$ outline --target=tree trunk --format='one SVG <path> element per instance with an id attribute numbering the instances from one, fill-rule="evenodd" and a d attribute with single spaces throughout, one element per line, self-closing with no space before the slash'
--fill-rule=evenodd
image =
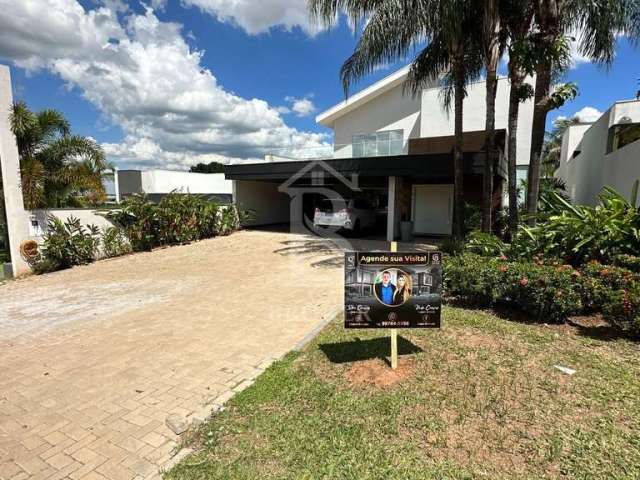
<path id="1" fill-rule="evenodd" d="M 494 167 L 497 162 L 497 156 L 495 134 L 495 107 L 497 88 L 497 69 L 500 53 L 499 35 L 500 31 L 500 19 L 497 0 L 485 0 L 485 34 L 487 41 L 485 54 L 486 80 L 485 153 L 485 160 L 483 180 L 482 225 L 482 231 L 490 234 L 492 227 L 493 187 Z"/>
<path id="2" fill-rule="evenodd" d="M 512 240 L 517 232 L 518 224 L 518 206 L 516 166 L 518 118 L 520 101 L 519 90 L 522 84 L 522 80 L 520 76 L 516 74 L 510 74 L 510 81 L 511 85 L 510 90 L 508 117 L 508 149 L 507 153 L 508 159 L 508 185 L 509 207 L 509 218 L 508 222 L 510 236 Z"/>
<path id="3" fill-rule="evenodd" d="M 465 224 L 464 211 L 465 206 L 464 199 L 464 194 L 463 175 L 464 171 L 463 164 L 463 102 L 465 93 L 464 90 L 465 83 L 463 65 L 459 65 L 455 74 L 454 85 L 454 105 L 455 127 L 454 158 L 454 215 L 455 219 L 454 228 L 454 234 L 457 239 L 462 239 L 464 236 L 464 222 Z"/>
<path id="4" fill-rule="evenodd" d="M 540 162 L 545 133 L 546 119 L 548 111 L 547 103 L 551 84 L 551 63 L 547 60 L 541 61 L 536 70 L 536 78 L 534 107 L 532 125 L 531 148 L 527 187 L 527 223 L 535 226 L 539 192 L 540 170 Z"/>

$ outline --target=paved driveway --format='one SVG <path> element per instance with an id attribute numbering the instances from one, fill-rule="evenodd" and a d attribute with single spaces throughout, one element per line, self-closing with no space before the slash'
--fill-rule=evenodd
<path id="1" fill-rule="evenodd" d="M 45 478 L 133 479 L 157 476 L 158 466 L 170 460 L 178 439 L 165 422 L 170 414 L 186 417 L 202 415 L 205 406 L 226 399 L 230 389 L 241 389 L 275 358 L 289 350 L 342 304 L 342 258 L 339 251 L 322 242 L 284 233 L 244 231 L 228 237 L 100 262 L 89 266 L 0 285 L 0 479 Z"/>

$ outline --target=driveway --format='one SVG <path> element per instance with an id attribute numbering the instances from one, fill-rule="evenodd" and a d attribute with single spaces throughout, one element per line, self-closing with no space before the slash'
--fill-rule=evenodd
<path id="1" fill-rule="evenodd" d="M 178 436 L 165 424 L 169 415 L 178 420 L 203 417 L 209 405 L 222 402 L 236 390 L 242 389 L 274 360 L 285 354 L 342 305 L 342 252 L 325 242 L 285 233 L 246 230 L 227 237 L 114 259 L 38 277 L 0 284 L 0 479 L 44 478 L 134 479 L 158 476 L 158 467 L 166 464 L 175 452 Z"/>

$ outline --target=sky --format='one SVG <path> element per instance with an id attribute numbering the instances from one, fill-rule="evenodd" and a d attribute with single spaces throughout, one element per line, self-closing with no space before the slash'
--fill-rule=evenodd
<path id="1" fill-rule="evenodd" d="M 74 133 L 92 137 L 102 145 L 110 161 L 120 168 L 165 168 L 183 170 L 196 163 L 213 161 L 232 162 L 254 161 L 282 148 L 297 150 L 323 148 L 332 142 L 331 130 L 316 124 L 314 116 L 345 98 L 339 79 L 340 64 L 353 52 L 358 32 L 342 18 L 330 28 L 313 23 L 306 13 L 306 0 L 155 0 L 128 2 L 124 0 L 0 0 L 0 62 L 11 66 L 14 100 L 24 100 L 31 109 L 57 108 L 70 120 Z M 573 65 L 564 80 L 577 82 L 581 93 L 577 99 L 549 115 L 549 127 L 555 118 L 579 116 L 583 121 L 593 120 L 616 100 L 633 98 L 640 87 L 640 49 L 633 49 L 625 39 L 619 39 L 615 62 L 607 69 L 590 63 L 576 52 Z M 386 76 L 403 64 L 384 65 L 353 87 L 356 91 Z"/>

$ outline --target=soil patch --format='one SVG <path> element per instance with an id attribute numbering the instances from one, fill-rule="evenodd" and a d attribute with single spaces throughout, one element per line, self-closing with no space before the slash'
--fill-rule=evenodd
<path id="1" fill-rule="evenodd" d="M 374 359 L 357 362 L 344 374 L 349 383 L 355 385 L 365 385 L 380 388 L 388 387 L 398 383 L 407 378 L 412 377 L 415 369 L 415 361 L 412 359 L 406 359 L 400 358 L 398 361 L 398 368 L 394 370 L 384 361 L 380 359 Z"/>

